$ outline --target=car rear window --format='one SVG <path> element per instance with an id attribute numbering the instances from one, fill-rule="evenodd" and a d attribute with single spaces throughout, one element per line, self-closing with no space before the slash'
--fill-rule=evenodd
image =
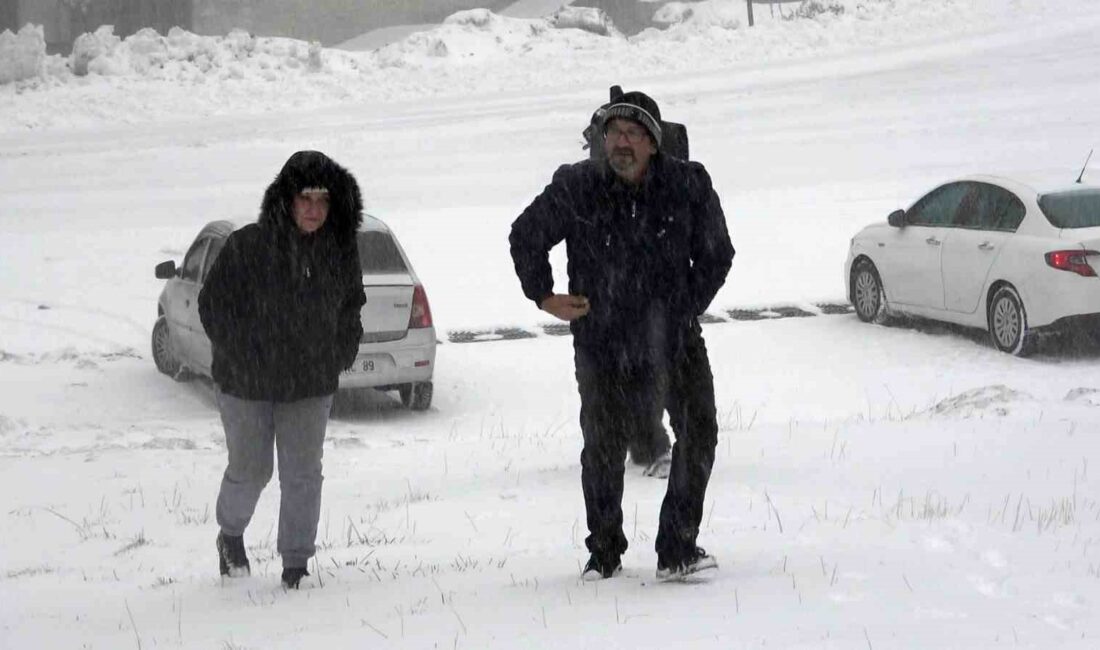
<path id="1" fill-rule="evenodd" d="M 1079 228 L 1100 227 L 1100 188 L 1087 188 L 1089 189 L 1071 190 L 1041 195 L 1038 202 L 1042 211 L 1053 226 L 1060 228 Z"/>
<path id="2" fill-rule="evenodd" d="M 358 233 L 357 241 L 360 261 L 363 274 L 383 274 L 407 272 L 407 268 L 392 236 L 386 232 L 371 231 Z"/>

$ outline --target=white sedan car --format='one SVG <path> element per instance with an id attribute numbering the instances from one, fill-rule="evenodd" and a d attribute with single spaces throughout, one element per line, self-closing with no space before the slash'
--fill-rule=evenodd
<path id="1" fill-rule="evenodd" d="M 1100 188 L 1082 185 L 1041 193 L 1013 180 L 977 175 L 950 182 L 929 191 L 908 209 L 889 214 L 888 222 L 870 225 L 855 235 L 845 266 L 846 290 L 860 320 L 881 323 L 892 314 L 912 315 L 987 330 L 997 349 L 1023 357 L 1034 349 L 1037 334 L 1076 325 L 1100 325 L 1100 280 L 1096 277 L 1100 256 Z"/>
<path id="2" fill-rule="evenodd" d="M 366 302 L 361 311 L 363 331 L 358 356 L 352 369 L 341 374 L 339 388 L 370 388 L 378 390 L 397 390 L 404 405 L 417 411 L 430 408 L 433 392 L 432 382 L 437 341 L 426 293 L 405 253 L 387 226 L 375 217 L 365 216 L 357 238 Z M 195 374 L 210 377 L 212 360 L 211 344 L 200 320 L 197 302 L 203 282 L 230 233 L 243 224 L 215 220 L 200 231 L 178 269 L 173 260 L 157 264 L 155 277 L 167 280 L 158 301 L 158 316 L 152 334 L 152 353 L 158 370 L 182 381 Z"/>

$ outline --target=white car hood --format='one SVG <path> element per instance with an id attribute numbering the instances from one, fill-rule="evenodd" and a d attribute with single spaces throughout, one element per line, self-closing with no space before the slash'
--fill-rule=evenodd
<path id="1" fill-rule="evenodd" d="M 864 239 L 862 238 L 875 239 L 879 238 L 886 233 L 894 228 L 885 222 L 877 222 L 868 225 L 863 228 L 855 235 L 855 239 Z"/>

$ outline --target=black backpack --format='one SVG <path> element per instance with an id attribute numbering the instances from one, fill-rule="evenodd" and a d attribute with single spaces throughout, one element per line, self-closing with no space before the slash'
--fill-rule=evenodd
<path id="1" fill-rule="evenodd" d="M 605 154 L 602 127 L 604 112 L 621 98 L 623 94 L 622 87 L 615 85 L 610 88 L 609 101 L 594 112 L 590 120 L 590 124 L 584 129 L 583 136 L 586 142 L 584 148 L 589 150 L 589 158 L 594 159 L 602 159 Z M 682 124 L 661 120 L 662 141 L 660 149 L 661 153 L 683 160 L 689 160 L 689 144 L 686 126 Z"/>

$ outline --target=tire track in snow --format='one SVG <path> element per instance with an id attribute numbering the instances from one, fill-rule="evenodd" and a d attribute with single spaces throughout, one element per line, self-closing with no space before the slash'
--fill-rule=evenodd
<path id="1" fill-rule="evenodd" d="M 72 304 L 60 303 L 52 303 L 10 297 L 5 299 L 9 302 L 33 306 L 40 310 L 47 311 L 70 311 L 98 316 L 125 324 L 137 332 L 148 334 L 151 330 L 151 326 L 147 326 L 127 316 L 98 308 Z"/>
<path id="2" fill-rule="evenodd" d="M 93 316 L 126 325 L 129 329 L 146 337 L 150 335 L 152 327 L 143 325 L 126 316 L 97 308 L 70 304 L 61 304 L 8 297 L 3 301 L 10 304 L 30 306 L 41 312 L 68 312 Z M 122 350 L 134 350 L 133 342 L 122 342 L 113 337 L 101 336 L 73 326 L 48 322 L 31 318 L 0 315 L 0 321 L 8 322 L 66 334 L 83 340 L 112 346 Z"/>
<path id="3" fill-rule="evenodd" d="M 74 328 L 60 325 L 46 323 L 34 320 L 0 316 L 0 321 L 9 322 L 24 325 L 29 325 L 46 330 L 56 331 L 71 335 L 86 340 L 109 345 L 122 349 L 132 350 L 133 346 L 129 345 L 104 337 L 84 332 Z"/>

